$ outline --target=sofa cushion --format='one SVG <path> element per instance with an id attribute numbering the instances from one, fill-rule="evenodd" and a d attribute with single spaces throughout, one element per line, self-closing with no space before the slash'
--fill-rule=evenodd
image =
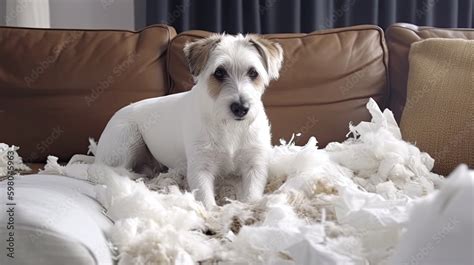
<path id="1" fill-rule="evenodd" d="M 17 176 L 14 183 L 15 192 L 14 197 L 15 206 L 5 205 L 12 202 L 5 196 L 0 196 L 0 203 L 5 206 L 4 212 L 10 210 L 8 215 L 1 213 L 0 218 L 0 235 L 2 239 L 0 254 L 0 264 L 47 265 L 61 265 L 65 264 L 84 265 L 96 264 L 101 265 L 114 264 L 113 256 L 109 247 L 108 238 L 108 232 L 114 224 L 104 213 L 104 208 L 95 200 L 97 187 L 88 182 L 63 176 L 43 175 L 29 175 L 27 176 Z M 14 260 L 6 254 L 11 252 L 6 248 L 13 241 Z M 6 194 L 7 182 L 3 180 L 0 184 L 0 190 Z M 10 222 L 14 226 L 7 226 Z M 11 232 L 15 232 L 12 237 Z"/>
<path id="2" fill-rule="evenodd" d="M 319 31 L 308 34 L 272 34 L 263 36 L 281 44 L 284 50 L 284 62 L 279 79 L 271 83 L 264 95 L 264 102 L 272 127 L 273 143 L 277 143 L 279 138 L 288 139 L 293 132 L 303 134 L 296 143 L 305 143 L 310 136 L 316 136 L 322 147 L 332 141 L 343 141 L 348 130 L 348 125 L 350 121 L 357 123 L 363 120 L 370 120 L 370 116 L 365 106 L 369 98 L 373 97 L 381 107 L 385 107 L 385 101 L 388 97 L 387 62 L 388 56 L 382 30 L 375 26 L 357 26 L 353 27 Z M 183 53 L 183 48 L 186 42 L 205 37 L 212 33 L 201 31 L 188 31 L 178 35 L 172 40 L 168 54 L 168 69 L 170 76 L 171 94 L 189 90 L 194 84 Z"/>
<path id="3" fill-rule="evenodd" d="M 175 35 L 175 30 L 167 26 L 155 25 L 136 32 L 117 30 L 73 30 L 20 28 L 0 27 L 0 123 L 2 127 L 0 134 L 1 141 L 21 147 L 20 154 L 26 162 L 45 162 L 47 154 L 54 154 L 64 161 L 76 153 L 86 153 L 88 144 L 88 137 L 98 138 L 107 122 L 116 110 L 132 102 L 146 98 L 164 95 L 168 89 L 165 56 L 170 39 Z"/>
<path id="4" fill-rule="evenodd" d="M 430 154 L 435 160 L 434 171 L 441 174 L 446 175 L 462 162 L 474 168 L 474 106 L 474 40 L 470 41 L 458 39 L 444 39 L 432 38 L 412 44 L 409 57 L 409 74 L 406 104 L 401 119 L 401 129 L 404 139 L 416 144 L 420 149 Z"/>
<path id="5" fill-rule="evenodd" d="M 404 23 L 398 23 L 388 27 L 386 34 L 386 38 L 390 56 L 389 60 L 390 68 L 390 108 L 394 113 L 395 119 L 399 122 L 406 102 L 409 66 L 408 57 L 411 44 L 418 41 L 430 38 L 456 38 L 474 40 L 474 29 L 446 29 L 427 27 L 419 27 L 415 25 Z"/>

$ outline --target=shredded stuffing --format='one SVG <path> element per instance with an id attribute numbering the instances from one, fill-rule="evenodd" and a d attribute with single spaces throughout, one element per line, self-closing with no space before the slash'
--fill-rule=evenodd
<path id="1" fill-rule="evenodd" d="M 10 170 L 11 171 L 19 172 L 20 171 L 27 171 L 31 170 L 28 166 L 23 163 L 22 158 L 18 155 L 17 150 L 20 148 L 15 146 L 10 146 L 4 143 L 0 143 L 0 177 L 4 177 L 8 175 L 9 175 L 9 170 L 9 166 L 13 167 L 13 170 Z"/>
<path id="2" fill-rule="evenodd" d="M 420 151 L 417 147 L 402 140 L 401 134 L 393 115 L 388 109 L 382 113 L 372 98 L 366 105 L 372 116 L 372 121 L 349 126 L 348 139 L 342 143 L 331 143 L 324 149 L 318 149 L 317 140 L 313 137 L 303 146 L 296 146 L 293 139 L 274 147 L 269 170 L 269 178 L 264 197 L 257 202 L 248 204 L 233 200 L 236 186 L 231 178 L 224 178 L 218 189 L 218 201 L 225 204 L 208 212 L 186 189 L 185 177 L 172 170 L 152 178 L 132 180 L 128 171 L 99 165 L 78 163 L 60 167 L 55 157 L 49 157 L 43 174 L 60 174 L 89 180 L 97 183 L 97 198 L 106 208 L 109 216 L 115 221 L 110 237 L 119 254 L 119 264 L 193 264 L 197 262 L 227 264 L 304 264 L 310 260 L 323 264 L 386 264 L 404 231 L 410 209 L 417 200 L 439 188 L 443 184 L 444 178 L 431 172 L 434 162 L 428 154 Z M 90 149 L 93 153 L 96 145 L 92 142 Z"/>

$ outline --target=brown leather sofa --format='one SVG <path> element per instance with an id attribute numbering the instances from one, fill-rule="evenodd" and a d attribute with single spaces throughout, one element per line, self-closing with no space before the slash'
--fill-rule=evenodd
<path id="1" fill-rule="evenodd" d="M 0 27 L 0 141 L 21 147 L 20 154 L 35 170 L 43 164 L 49 154 L 57 156 L 65 163 L 74 153 L 87 153 L 88 137 L 99 138 L 101 132 L 114 112 L 123 106 L 142 99 L 186 91 L 192 87 L 192 81 L 182 51 L 185 42 L 208 36 L 210 32 L 196 31 L 183 32 L 177 36 L 173 28 L 163 25 L 154 25 L 137 32 L 114 30 L 73 30 Z M 320 148 L 332 141 L 344 141 L 349 122 L 357 123 L 371 118 L 364 106 L 370 97 L 374 98 L 381 108 L 391 108 L 399 121 L 405 101 L 408 70 L 408 53 L 411 43 L 422 39 L 436 37 L 474 39 L 474 29 L 443 29 L 423 27 L 407 24 L 395 24 L 386 31 L 387 36 L 376 26 L 366 25 L 326 30 L 305 34 L 274 34 L 265 36 L 282 44 L 285 54 L 285 60 L 280 79 L 271 83 L 263 99 L 272 125 L 273 142 L 277 144 L 279 138 L 289 139 L 292 133 L 303 133 L 296 143 L 303 144 L 312 135 L 317 136 Z"/>

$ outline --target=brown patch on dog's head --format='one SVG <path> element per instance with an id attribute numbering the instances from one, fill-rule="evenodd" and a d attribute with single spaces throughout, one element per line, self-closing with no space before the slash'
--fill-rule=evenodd
<path id="1" fill-rule="evenodd" d="M 257 87 L 261 89 L 264 89 L 265 88 L 265 84 L 264 81 L 261 76 L 259 76 L 253 80 L 252 81 L 255 85 L 255 87 Z"/>
<path id="2" fill-rule="evenodd" d="M 207 89 L 208 87 L 208 92 L 211 98 L 216 99 L 218 96 L 222 88 L 222 82 L 211 76 L 208 80 L 208 84 Z"/>
<path id="3" fill-rule="evenodd" d="M 204 68 L 208 61 L 210 52 L 214 49 L 221 40 L 221 36 L 217 34 L 214 34 L 209 37 L 192 42 L 185 43 L 184 51 L 191 73 L 196 78 Z"/>
<path id="4" fill-rule="evenodd" d="M 279 71 L 281 68 L 283 60 L 283 50 L 280 44 L 264 38 L 258 35 L 253 34 L 249 34 L 248 37 L 251 44 L 256 48 L 260 55 L 262 59 L 264 65 L 268 73 L 270 80 L 278 79 L 279 75 Z"/>

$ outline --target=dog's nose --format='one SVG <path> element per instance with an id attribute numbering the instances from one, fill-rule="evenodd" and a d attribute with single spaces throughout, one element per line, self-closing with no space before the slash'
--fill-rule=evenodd
<path id="1" fill-rule="evenodd" d="M 245 116 L 248 113 L 249 109 L 249 104 L 247 103 L 243 103 L 235 102 L 231 104 L 230 108 L 233 114 L 237 117 L 241 118 Z"/>

